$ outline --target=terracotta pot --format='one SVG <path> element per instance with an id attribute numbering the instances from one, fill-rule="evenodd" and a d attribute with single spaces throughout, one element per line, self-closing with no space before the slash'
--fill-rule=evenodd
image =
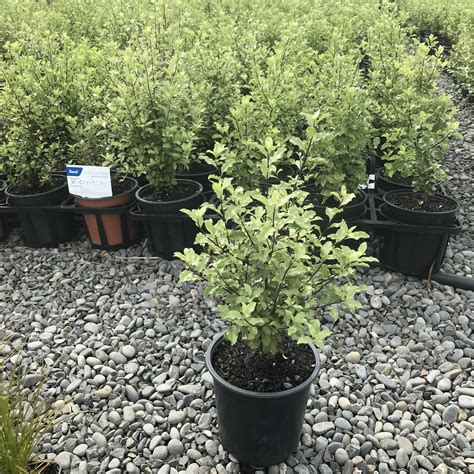
<path id="1" fill-rule="evenodd" d="M 86 208 L 95 209 L 95 212 L 87 213 L 83 214 L 90 241 L 94 247 L 106 249 L 115 249 L 127 247 L 137 240 L 139 233 L 139 224 L 128 216 L 128 204 L 132 203 L 135 199 L 135 195 L 138 184 L 136 180 L 132 178 L 125 178 L 126 181 L 130 183 L 128 190 L 123 193 L 111 197 L 99 198 L 84 198 L 76 196 L 75 201 L 79 207 Z"/>

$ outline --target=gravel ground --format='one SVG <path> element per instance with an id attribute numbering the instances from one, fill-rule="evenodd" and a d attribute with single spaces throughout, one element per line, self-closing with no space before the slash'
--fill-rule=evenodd
<path id="1" fill-rule="evenodd" d="M 214 334 L 223 329 L 212 302 L 203 300 L 200 287 L 176 284 L 177 267 L 157 259 L 127 258 L 125 250 L 112 255 L 91 249 L 84 243 L 55 250 L 34 250 L 8 245 L 0 252 L 0 323 L 19 335 L 26 334 L 25 361 L 35 371 L 41 361 L 52 367 L 48 382 L 48 394 L 57 399 L 70 400 L 74 416 L 42 444 L 42 453 L 55 453 L 61 465 L 75 473 L 177 473 L 240 472 L 238 465 L 219 445 L 211 380 L 203 365 L 204 351 Z M 299 450 L 280 466 L 268 472 L 323 473 L 352 472 L 357 468 L 364 472 L 473 472 L 474 392 L 472 359 L 474 354 L 473 334 L 474 294 L 434 284 L 431 290 L 415 279 L 374 269 L 357 277 L 370 286 L 362 296 L 363 310 L 339 320 L 322 356 L 323 366 L 308 408 Z"/>
<path id="2" fill-rule="evenodd" d="M 201 286 L 177 284 L 178 264 L 147 257 L 141 246 L 111 254 L 93 249 L 83 240 L 51 250 L 19 247 L 16 231 L 7 243 L 0 244 L 0 330 L 13 337 L 12 347 L 25 338 L 24 361 L 35 373 L 43 363 L 50 370 L 47 393 L 74 415 L 41 445 L 41 452 L 55 457 L 67 473 L 242 473 L 236 461 L 219 444 L 211 377 L 204 367 L 204 351 L 213 336 L 224 327 L 216 315 L 214 302 L 204 300 Z M 356 315 L 339 319 L 322 355 L 322 369 L 312 391 L 299 448 L 284 464 L 270 468 L 269 473 L 474 473 L 474 333 L 474 294 L 433 283 L 431 288 L 414 278 L 375 269 L 358 274 L 357 279 L 369 287 L 360 297 L 364 308 Z M 466 138 L 464 145 L 456 144 L 447 162 L 455 179 L 449 184 L 450 192 L 464 202 L 465 235 L 452 241 L 444 270 L 469 275 L 474 265 L 474 225 L 472 151 L 474 145 L 472 110 L 466 107 L 459 112 Z M 39 377 L 31 375 L 28 383 L 35 384 Z M 12 349 L 2 346 L 2 354 Z"/>
<path id="3" fill-rule="evenodd" d="M 463 136 L 463 142 L 457 141 L 452 142 L 450 151 L 445 161 L 445 167 L 452 178 L 447 184 L 446 189 L 451 196 L 459 200 L 462 204 L 459 214 L 463 224 L 463 231 L 461 235 L 452 237 L 446 253 L 446 257 L 442 270 L 464 276 L 473 277 L 474 269 L 474 141 L 474 101 L 469 101 L 462 95 L 448 76 L 443 76 L 442 87 L 451 94 L 458 109 L 458 120 L 460 124 L 460 131 Z"/>

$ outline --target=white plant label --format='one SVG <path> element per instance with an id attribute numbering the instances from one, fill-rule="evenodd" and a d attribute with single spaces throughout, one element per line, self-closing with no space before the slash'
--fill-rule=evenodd
<path id="1" fill-rule="evenodd" d="M 368 181 L 368 189 L 375 189 L 375 174 L 369 174 Z"/>
<path id="2" fill-rule="evenodd" d="M 86 198 L 95 198 L 112 197 L 112 191 L 110 171 L 109 167 L 88 166 L 74 165 L 66 165 L 66 172 L 68 184 L 68 187 L 70 194 Z"/>

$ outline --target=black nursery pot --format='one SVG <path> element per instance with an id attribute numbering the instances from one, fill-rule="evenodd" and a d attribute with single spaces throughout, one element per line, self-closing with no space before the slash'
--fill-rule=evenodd
<path id="1" fill-rule="evenodd" d="M 356 194 L 355 198 L 347 205 L 342 207 L 342 212 L 338 214 L 335 218 L 336 221 L 342 220 L 342 219 L 347 221 L 354 220 L 360 218 L 364 214 L 366 209 L 365 207 L 367 200 L 367 195 L 364 191 L 360 190 Z M 327 219 L 326 212 L 326 208 L 333 207 L 330 205 L 313 203 L 316 214 L 324 219 Z"/>
<path id="2" fill-rule="evenodd" d="M 189 209 L 198 208 L 203 202 L 203 188 L 200 183 L 190 180 L 177 180 L 178 184 L 182 183 L 194 189 L 193 193 L 187 197 L 182 199 L 171 201 L 151 201 L 146 199 L 146 195 L 151 190 L 151 185 L 147 185 L 139 188 L 136 194 L 140 209 L 143 214 L 143 220 L 145 229 L 149 242 L 152 253 L 166 259 L 172 259 L 175 252 L 182 252 L 185 248 L 194 246 L 194 241 L 198 232 L 198 228 L 191 219 L 179 211 L 184 208 Z"/>
<path id="3" fill-rule="evenodd" d="M 422 278 L 426 278 L 440 269 L 448 243 L 449 237 L 456 223 L 456 214 L 460 205 L 453 199 L 443 195 L 435 195 L 441 199 L 452 204 L 452 209 L 444 212 L 431 212 L 406 209 L 390 201 L 395 196 L 406 195 L 415 196 L 419 194 L 408 191 L 391 191 L 383 195 L 384 203 L 382 210 L 384 215 L 392 220 L 413 226 L 411 230 L 397 229 L 380 231 L 383 238 L 379 257 L 380 263 L 396 271 Z"/>
<path id="4" fill-rule="evenodd" d="M 32 208 L 24 211 L 18 210 L 18 217 L 24 242 L 27 246 L 35 248 L 44 247 L 54 247 L 61 243 L 69 241 L 74 237 L 76 229 L 74 214 L 46 208 L 49 206 L 55 206 L 60 204 L 69 197 L 68 188 L 65 175 L 56 175 L 61 182 L 58 186 L 46 192 L 27 195 L 20 195 L 7 188 L 5 192 L 10 206 L 20 208 Z"/>
<path id="5" fill-rule="evenodd" d="M 387 177 L 384 172 L 384 168 L 379 168 L 376 172 L 376 188 L 384 192 L 387 192 L 399 190 L 405 190 L 409 191 L 413 190 L 413 186 L 410 184 L 406 184 L 398 182 L 392 178 Z"/>
<path id="6" fill-rule="evenodd" d="M 393 203 L 393 199 L 397 197 L 407 196 L 415 196 L 423 199 L 421 193 L 415 193 L 405 190 L 399 190 L 397 191 L 391 191 L 383 195 L 384 205 L 384 211 L 387 216 L 397 221 L 415 225 L 438 226 L 450 226 L 455 222 L 457 213 L 460 206 L 456 200 L 445 195 L 437 194 L 434 197 L 450 204 L 452 208 L 451 210 L 436 212 L 408 209 Z"/>
<path id="7" fill-rule="evenodd" d="M 189 170 L 177 174 L 178 179 L 192 180 L 201 184 L 204 192 L 211 191 L 212 187 L 212 183 L 209 179 L 210 175 L 214 174 L 218 171 L 216 168 L 204 162 L 194 162 L 190 164 Z"/>
<path id="8" fill-rule="evenodd" d="M 264 393 L 248 391 L 234 386 L 225 381 L 215 370 L 213 366 L 213 355 L 216 349 L 223 341 L 223 333 L 213 339 L 206 352 L 206 365 L 213 378 L 216 401 L 219 430 L 221 442 L 225 449 L 238 459 L 240 463 L 252 466 L 265 467 L 281 463 L 297 448 L 299 441 L 311 385 L 319 372 L 320 366 L 319 352 L 311 344 L 315 359 L 315 367 L 311 376 L 298 386 L 288 390 L 271 393 Z"/>

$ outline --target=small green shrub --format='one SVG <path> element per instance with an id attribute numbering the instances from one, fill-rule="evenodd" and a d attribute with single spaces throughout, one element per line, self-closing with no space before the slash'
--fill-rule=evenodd
<path id="1" fill-rule="evenodd" d="M 93 98 L 101 93 L 103 81 L 102 68 L 102 51 L 90 47 L 87 43 L 74 44 L 65 36 L 62 45 L 51 44 L 47 50 L 43 50 L 40 58 L 33 55 L 24 55 L 17 49 L 21 46 L 15 44 L 11 45 L 8 53 L 10 60 L 2 72 L 3 87 L 0 91 L 0 121 L 2 125 L 0 140 L 0 155 L 8 185 L 16 191 L 26 192 L 41 189 L 51 183 L 53 171 L 63 170 L 65 165 L 73 155 L 73 150 L 85 125 L 96 112 L 95 107 L 97 103 Z"/>
<path id="2" fill-rule="evenodd" d="M 315 68 L 306 89 L 307 102 L 304 106 L 302 116 L 307 120 L 304 135 L 291 137 L 291 142 L 295 146 L 298 165 L 302 179 L 308 183 L 314 183 L 319 192 L 326 198 L 337 192 L 344 186 L 352 193 L 357 192 L 358 186 L 366 182 L 366 151 L 370 138 L 371 131 L 369 107 L 370 99 L 366 89 L 362 87 L 362 78 L 358 66 L 360 58 L 359 52 L 343 53 L 347 47 L 344 38 L 339 35 L 333 35 L 331 45 L 325 53 L 319 55 L 315 62 Z"/>
<path id="3" fill-rule="evenodd" d="M 356 251 L 345 245 L 348 239 L 357 240 L 368 236 L 343 222 L 332 222 L 339 209 L 327 209 L 331 232 L 323 232 L 317 224 L 318 218 L 311 206 L 305 203 L 307 193 L 284 183 L 270 187 L 267 194 L 234 186 L 230 177 L 214 181 L 213 188 L 219 202 L 218 206 L 208 203 L 195 210 L 183 210 L 202 229 L 195 242 L 202 247 L 202 253 L 196 253 L 192 248 L 176 254 L 188 268 L 181 273 L 181 282 L 199 279 L 207 282 L 205 293 L 207 297 L 217 298 L 221 303 L 218 307 L 219 315 L 230 325 L 225 336 L 233 344 L 240 338 L 254 350 L 274 354 L 282 336 L 287 335 L 299 343 L 313 342 L 322 348 L 324 338 L 331 333 L 321 327 L 321 319 L 326 312 L 337 318 L 339 307 L 350 312 L 361 306 L 354 296 L 364 288 L 349 281 L 359 266 L 367 266 L 373 258 L 365 256 L 366 244 L 362 243 Z M 344 206 L 353 196 L 344 192 L 335 195 Z M 208 211 L 218 216 L 216 222 L 205 216 Z"/>
<path id="4" fill-rule="evenodd" d="M 186 68 L 187 54 L 179 49 L 179 43 L 175 44 L 171 42 L 169 48 L 154 48 L 146 43 L 139 48 L 127 48 L 114 59 L 116 63 L 110 68 L 116 72 L 111 79 L 111 99 L 106 112 L 98 120 L 103 126 L 101 133 L 106 151 L 104 162 L 114 168 L 132 176 L 145 176 L 155 188 L 165 188 L 174 185 L 177 170 L 187 166 L 194 150 L 197 134 L 202 126 L 205 108 L 204 98 L 208 87 L 206 83 L 195 84 L 191 80 Z"/>
<path id="5" fill-rule="evenodd" d="M 430 195 L 436 192 L 436 185 L 446 180 L 447 176 L 441 166 L 441 162 L 447 151 L 450 137 L 456 137 L 457 123 L 455 119 L 455 109 L 450 98 L 436 89 L 441 67 L 446 65 L 441 48 L 437 49 L 434 55 L 429 55 L 437 46 L 434 38 L 430 37 L 426 43 L 415 41 L 413 53 L 407 53 L 398 58 L 383 58 L 380 62 L 374 61 L 371 73 L 371 89 L 374 99 L 374 110 L 377 123 L 378 135 L 375 140 L 376 147 L 380 146 L 386 174 L 391 177 L 397 174 L 405 178 L 412 177 L 414 190 Z"/>

